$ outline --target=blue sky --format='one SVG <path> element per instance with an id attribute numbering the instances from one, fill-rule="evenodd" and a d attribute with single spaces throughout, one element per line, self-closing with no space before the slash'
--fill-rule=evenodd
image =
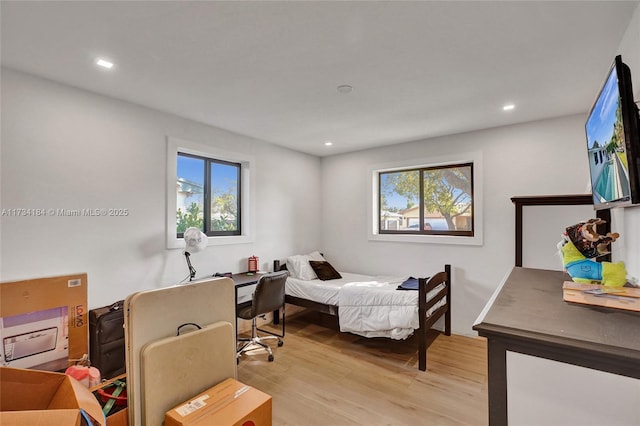
<path id="1" fill-rule="evenodd" d="M 591 149 L 596 140 L 601 146 L 609 142 L 613 133 L 613 125 L 616 120 L 616 109 L 619 101 L 618 80 L 615 67 L 610 74 L 605 84 L 589 118 L 586 125 L 588 149 Z"/>
<path id="2" fill-rule="evenodd" d="M 189 157 L 178 156 L 177 163 L 177 176 L 196 183 L 203 183 L 204 175 L 203 160 Z"/>
<path id="3" fill-rule="evenodd" d="M 384 194 L 386 202 L 387 207 L 391 208 L 395 207 L 399 209 L 403 209 L 407 208 L 407 198 L 399 195 L 394 192 L 390 193 L 386 192 Z M 386 182 L 390 176 L 390 174 L 383 174 L 381 177 L 381 184 L 384 189 Z M 418 200 L 413 200 L 414 204 L 417 204 Z"/>
<path id="4" fill-rule="evenodd" d="M 177 165 L 177 174 L 178 176 L 193 182 L 202 184 L 204 180 L 204 172 L 203 161 L 205 160 L 190 157 L 178 156 Z M 230 166 L 225 164 L 213 163 L 213 176 L 218 178 L 214 180 L 215 189 L 225 192 L 228 190 L 230 185 L 236 185 L 237 178 L 236 174 L 237 170 L 234 166 Z"/>

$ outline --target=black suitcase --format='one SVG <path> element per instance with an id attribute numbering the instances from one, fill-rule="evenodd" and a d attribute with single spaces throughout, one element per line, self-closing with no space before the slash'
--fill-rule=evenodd
<path id="1" fill-rule="evenodd" d="M 103 379 L 109 379 L 119 375 L 125 373 L 125 349 L 123 301 L 119 301 L 111 305 L 99 308 L 89 310 L 90 356 L 91 365 L 99 369 Z"/>

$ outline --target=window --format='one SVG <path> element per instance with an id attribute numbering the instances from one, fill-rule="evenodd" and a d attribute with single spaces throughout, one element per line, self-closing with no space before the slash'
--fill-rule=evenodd
<path id="1" fill-rule="evenodd" d="M 370 188 L 368 224 L 368 240 L 375 241 L 469 245 L 483 245 L 483 187 L 482 183 L 483 169 L 482 152 L 476 151 L 413 159 L 369 166 Z"/>
<path id="2" fill-rule="evenodd" d="M 183 233 L 189 227 L 193 226 L 202 230 L 208 237 L 208 246 L 250 243 L 254 241 L 255 219 L 255 191 L 253 186 L 255 169 L 255 157 L 211 146 L 169 137 L 167 141 L 166 208 L 166 240 L 167 248 L 175 249 L 184 247 Z"/>
<path id="3" fill-rule="evenodd" d="M 177 205 L 176 216 L 176 232 L 178 238 L 182 238 L 185 230 L 190 227 L 197 227 L 208 236 L 235 235 L 241 235 L 241 224 L 240 220 L 241 204 L 240 190 L 241 186 L 241 164 L 193 155 L 179 152 L 177 156 L 177 169 L 176 192 Z"/>
<path id="4" fill-rule="evenodd" d="M 379 233 L 407 233 L 433 235 L 473 236 L 473 163 L 460 164 L 405 170 L 398 170 L 379 173 Z"/>

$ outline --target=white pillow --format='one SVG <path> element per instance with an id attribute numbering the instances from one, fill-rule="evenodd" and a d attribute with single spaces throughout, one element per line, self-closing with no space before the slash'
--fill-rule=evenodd
<path id="1" fill-rule="evenodd" d="M 322 261 L 326 261 L 326 260 L 319 251 L 315 251 L 311 253 L 310 252 L 307 256 L 310 258 L 307 260 Z"/>
<path id="2" fill-rule="evenodd" d="M 299 278 L 299 273 L 301 266 L 301 255 L 292 255 L 294 256 L 289 256 L 286 260 L 286 265 L 289 272 L 289 276 L 293 278 Z"/>
<path id="3" fill-rule="evenodd" d="M 310 280 L 317 279 L 317 276 L 309 264 L 309 260 L 325 261 L 324 257 L 317 251 L 316 251 L 306 255 L 297 255 L 291 256 L 286 259 L 287 268 L 291 277 L 303 280 Z"/>

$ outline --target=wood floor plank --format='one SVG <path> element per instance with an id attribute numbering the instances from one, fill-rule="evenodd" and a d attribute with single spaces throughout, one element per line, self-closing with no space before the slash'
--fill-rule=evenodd
<path id="1" fill-rule="evenodd" d="M 417 368 L 418 359 L 415 341 L 394 341 L 387 339 L 368 339 L 347 333 L 340 333 L 334 318 L 303 312 L 292 318 L 287 318 L 285 343 L 282 348 L 272 344 L 275 362 L 268 362 L 266 352 L 258 351 L 242 356 L 238 369 L 238 379 L 271 395 L 273 399 L 273 424 L 277 426 L 300 425 L 480 425 L 488 425 L 486 343 L 484 339 L 459 336 L 445 336 L 435 332 L 428 338 L 435 339 L 428 351 L 428 371 L 420 372 Z"/>

